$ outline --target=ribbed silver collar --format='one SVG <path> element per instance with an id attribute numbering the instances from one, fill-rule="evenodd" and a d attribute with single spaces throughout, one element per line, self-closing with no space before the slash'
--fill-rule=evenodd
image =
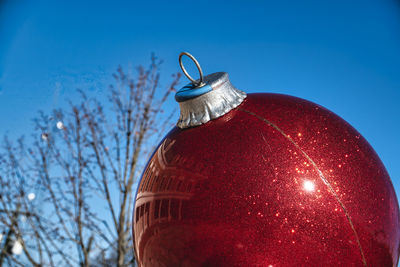
<path id="1" fill-rule="evenodd" d="M 206 86 L 212 87 L 207 92 L 179 102 L 180 108 L 180 116 L 177 125 L 180 128 L 186 128 L 200 125 L 206 123 L 211 120 L 218 118 L 224 115 L 241 104 L 246 97 L 246 93 L 237 89 L 231 84 L 227 73 L 223 72 L 217 72 L 204 77 L 204 81 L 205 85 L 199 88 L 194 87 L 188 91 L 197 90 Z"/>

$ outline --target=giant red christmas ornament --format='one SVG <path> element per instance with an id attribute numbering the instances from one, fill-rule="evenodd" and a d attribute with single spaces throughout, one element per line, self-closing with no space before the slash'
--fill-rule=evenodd
<path id="1" fill-rule="evenodd" d="M 226 73 L 213 73 L 181 89 L 176 96 L 181 108 L 181 115 L 177 126 L 168 133 L 149 160 L 139 184 L 136 197 L 133 223 L 135 252 L 139 266 L 356 266 L 396 266 L 399 256 L 400 227 L 398 202 L 387 171 L 370 145 L 359 133 L 341 118 L 320 106 L 305 100 L 285 95 L 263 93 L 247 95 L 232 86 Z"/>

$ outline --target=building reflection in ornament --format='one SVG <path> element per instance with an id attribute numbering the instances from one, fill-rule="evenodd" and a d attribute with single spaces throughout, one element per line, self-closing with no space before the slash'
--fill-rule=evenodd
<path id="1" fill-rule="evenodd" d="M 193 195 L 193 191 L 197 183 L 207 177 L 202 174 L 202 166 L 196 165 L 195 161 L 175 154 L 171 159 L 167 159 L 167 155 L 168 149 L 176 142 L 166 139 L 150 160 L 149 165 L 145 172 L 139 185 L 135 206 L 134 222 L 135 242 L 135 247 L 140 249 L 139 245 L 149 243 L 147 240 L 151 240 L 158 237 L 159 231 L 158 227 L 164 223 L 172 224 L 181 221 L 184 215 L 182 211 L 185 204 Z M 141 253 L 141 251 L 136 251 L 136 253 Z"/>

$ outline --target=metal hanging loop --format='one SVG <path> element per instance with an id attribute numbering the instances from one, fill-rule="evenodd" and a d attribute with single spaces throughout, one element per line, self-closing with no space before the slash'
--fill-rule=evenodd
<path id="1" fill-rule="evenodd" d="M 190 53 L 186 52 L 182 52 L 179 56 L 179 63 L 182 70 L 185 75 L 192 83 L 195 87 L 199 87 L 204 85 L 203 78 L 203 73 L 199 63 Z M 195 64 L 199 72 L 200 77 L 199 80 L 196 80 L 191 77 L 188 73 L 184 67 L 182 62 L 182 58 L 184 55 L 188 56 Z"/>

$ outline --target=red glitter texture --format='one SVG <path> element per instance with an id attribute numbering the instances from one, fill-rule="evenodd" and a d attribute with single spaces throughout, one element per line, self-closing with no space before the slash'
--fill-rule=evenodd
<path id="1" fill-rule="evenodd" d="M 200 126 L 182 130 L 176 127 L 170 131 L 151 158 L 141 179 L 136 197 L 133 224 L 135 250 L 139 266 L 350 266 L 396 266 L 399 255 L 400 226 L 398 202 L 388 174 L 379 158 L 364 138 L 346 122 L 331 112 L 315 104 L 298 98 L 276 94 L 250 94 L 240 106 L 221 117 Z"/>

